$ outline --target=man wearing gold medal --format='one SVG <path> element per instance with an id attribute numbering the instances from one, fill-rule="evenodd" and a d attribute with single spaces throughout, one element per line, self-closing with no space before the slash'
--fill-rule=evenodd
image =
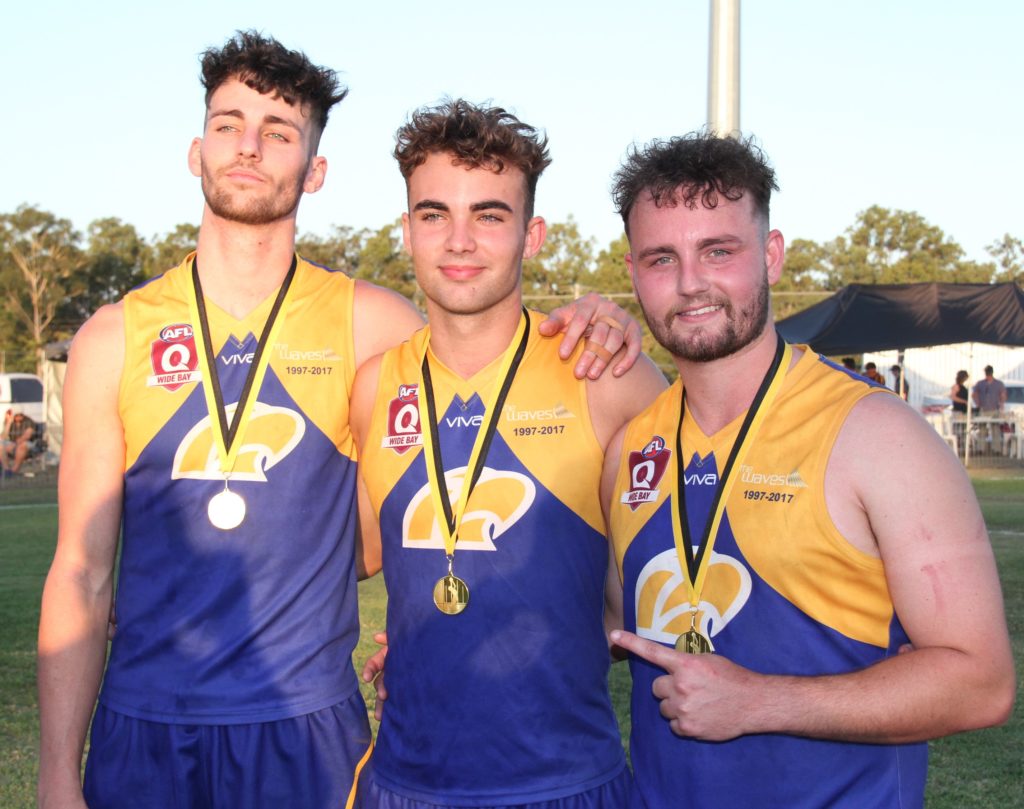
<path id="1" fill-rule="evenodd" d="M 39 650 L 41 741 L 40 806 L 112 807 L 275 806 L 340 807 L 351 801 L 355 778 L 370 749 L 370 732 L 350 657 L 358 635 L 354 555 L 356 470 L 348 404 L 356 367 L 412 333 L 423 321 L 409 302 L 397 294 L 312 264 L 294 254 L 299 198 L 322 187 L 328 165 L 316 150 L 331 107 L 346 95 L 333 72 L 268 38 L 247 31 L 202 56 L 206 114 L 203 137 L 193 140 L 187 160 L 206 197 L 197 249 L 178 266 L 96 313 L 74 339 L 64 393 L 65 436 L 60 475 L 60 525 L 57 549 L 43 595 Z M 104 675 L 115 555 L 124 520 L 117 595 L 118 626 Z M 80 772 L 84 738 L 99 693 L 82 796 Z M 602 326 L 601 337 L 614 352 L 622 343 L 622 335 Z M 572 344 L 585 324 L 574 321 L 566 332 Z M 576 312 L 585 321 L 596 307 L 593 301 Z"/>
<path id="2" fill-rule="evenodd" d="M 655 338 L 672 353 L 681 379 L 614 437 L 607 454 L 602 489 L 616 560 L 610 611 L 625 621 L 610 639 L 629 652 L 633 681 L 631 750 L 637 788 L 636 807 L 905 807 L 922 805 L 927 763 L 927 739 L 1004 722 L 1014 701 L 1014 674 L 996 569 L 982 518 L 964 471 L 934 431 L 898 398 L 802 347 L 785 345 L 774 329 L 768 290 L 783 271 L 784 239 L 767 222 L 775 172 L 751 142 L 701 132 L 635 149 L 617 174 L 614 194 L 630 242 L 629 267 L 638 299 Z M 866 436 L 901 448 L 887 456 L 862 453 Z"/>
<path id="3" fill-rule="evenodd" d="M 403 217 L 405 243 L 427 301 L 428 326 L 409 341 L 361 367 L 355 383 L 353 418 L 365 491 L 361 512 L 367 573 L 382 565 L 388 590 L 387 702 L 373 755 L 359 791 L 359 806 L 375 809 L 420 809 L 461 806 L 621 809 L 629 800 L 629 777 L 607 688 L 608 652 L 602 617 L 608 550 L 597 493 L 604 448 L 612 433 L 664 387 L 664 380 L 646 357 L 623 377 L 581 381 L 537 329 L 541 316 L 522 307 L 522 261 L 537 254 L 545 238 L 545 222 L 532 211 L 537 179 L 548 163 L 545 137 L 504 110 L 455 100 L 416 112 L 398 133 L 395 154 L 407 183 L 408 211 Z"/>

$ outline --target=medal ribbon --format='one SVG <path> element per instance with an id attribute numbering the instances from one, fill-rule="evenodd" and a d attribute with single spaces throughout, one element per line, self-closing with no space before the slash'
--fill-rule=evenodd
<path id="1" fill-rule="evenodd" d="M 284 316 L 279 316 L 296 271 L 297 261 L 295 255 L 264 325 L 240 395 L 229 426 L 222 390 L 216 368 L 206 308 L 199 277 L 197 258 L 192 261 L 192 287 L 188 302 L 193 324 L 198 323 L 200 328 L 195 336 L 205 398 L 220 462 L 220 468 L 226 479 L 233 469 L 241 443 L 234 441 L 240 433 L 244 435 L 256 397 L 251 394 L 253 390 L 259 391 L 269 363 L 269 355 L 266 351 L 267 346 L 274 343 L 284 321 Z"/>
<path id="2" fill-rule="evenodd" d="M 784 380 L 792 355 L 792 349 L 779 335 L 774 358 L 748 410 L 719 479 L 709 515 L 695 556 L 686 509 L 685 494 L 685 464 L 682 451 L 681 437 L 685 406 L 685 387 L 680 398 L 679 422 L 676 437 L 677 495 L 672 501 L 674 543 L 686 583 L 691 606 L 696 613 L 705 582 L 715 541 L 736 476 L 732 474 L 734 468 L 742 464 Z"/>
<path id="3" fill-rule="evenodd" d="M 444 516 L 442 530 L 446 554 L 450 561 L 454 553 L 459 529 L 472 491 L 482 471 L 490 445 L 497 427 L 498 419 L 527 346 L 530 326 L 528 315 L 524 307 L 520 322 L 518 346 L 514 340 L 504 352 L 497 378 L 501 380 L 486 406 L 484 420 L 478 430 L 467 466 L 467 471 L 472 470 L 469 479 L 464 478 L 457 502 L 453 511 L 445 476 L 441 454 L 436 409 L 428 359 L 429 333 L 425 340 L 421 369 L 421 394 L 418 400 L 420 423 L 429 425 L 429 430 L 422 430 L 428 478 L 435 514 Z"/>

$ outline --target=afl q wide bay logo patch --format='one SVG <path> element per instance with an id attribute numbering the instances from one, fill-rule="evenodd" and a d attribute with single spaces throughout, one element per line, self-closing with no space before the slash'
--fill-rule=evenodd
<path id="1" fill-rule="evenodd" d="M 657 487 L 667 468 L 672 452 L 666 447 L 663 439 L 659 436 L 655 436 L 639 451 L 631 451 L 628 456 L 630 488 L 621 495 L 620 502 L 629 506 L 634 512 L 641 504 L 657 501 L 660 493 Z"/>
<path id="2" fill-rule="evenodd" d="M 418 393 L 418 384 L 401 384 L 398 388 L 398 395 L 389 402 L 387 414 L 387 431 L 381 442 L 382 448 L 390 448 L 400 455 L 413 447 L 422 445 L 422 435 L 419 416 Z"/>
<path id="3" fill-rule="evenodd" d="M 178 323 L 163 327 L 160 331 L 158 339 L 152 342 L 150 356 L 153 375 L 148 377 L 146 383 L 147 387 L 162 387 L 169 391 L 176 391 L 184 385 L 201 379 L 201 373 L 198 369 L 198 358 L 192 325 L 185 323 Z"/>

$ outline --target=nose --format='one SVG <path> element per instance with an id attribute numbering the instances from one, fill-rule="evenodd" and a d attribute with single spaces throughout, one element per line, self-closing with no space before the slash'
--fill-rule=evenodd
<path id="1" fill-rule="evenodd" d="M 470 223 L 466 218 L 453 216 L 449 225 L 445 246 L 447 251 L 453 253 L 463 253 L 472 252 L 475 248 L 475 241 Z"/>
<path id="2" fill-rule="evenodd" d="M 679 295 L 685 297 L 699 295 L 706 292 L 710 287 L 705 273 L 699 261 L 683 257 L 679 262 L 676 275 L 676 290 Z"/>
<path id="3" fill-rule="evenodd" d="M 254 127 L 246 127 L 241 134 L 238 140 L 238 150 L 239 156 L 251 159 L 258 159 L 261 154 L 261 145 L 259 128 Z"/>

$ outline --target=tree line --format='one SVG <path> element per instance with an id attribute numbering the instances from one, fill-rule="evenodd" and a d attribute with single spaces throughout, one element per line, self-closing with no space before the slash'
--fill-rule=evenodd
<path id="1" fill-rule="evenodd" d="M 134 226 L 114 217 L 96 219 L 81 234 L 68 220 L 34 206 L 24 205 L 0 218 L 0 371 L 40 371 L 46 344 L 70 337 L 90 314 L 104 304 L 118 300 L 126 291 L 176 265 L 196 244 L 198 226 L 181 223 L 166 233 L 147 240 Z M 1024 241 L 1007 233 L 985 248 L 992 261 L 968 261 L 961 246 L 915 212 L 873 206 L 862 212 L 844 233 L 825 243 L 797 238 L 788 245 L 783 279 L 775 288 L 775 317 L 782 319 L 849 283 L 974 282 L 1024 281 Z M 591 290 L 613 296 L 638 317 L 623 256 L 629 250 L 624 234 L 599 250 L 595 238 L 583 236 L 571 215 L 565 222 L 549 222 L 547 241 L 538 256 L 523 263 L 524 296 L 531 306 L 552 309 L 556 302 Z M 410 259 L 402 248 L 400 219 L 375 230 L 339 225 L 326 234 L 301 234 L 296 247 L 305 258 L 396 290 L 423 306 Z M 646 346 L 656 360 L 668 360 L 648 336 Z"/>

